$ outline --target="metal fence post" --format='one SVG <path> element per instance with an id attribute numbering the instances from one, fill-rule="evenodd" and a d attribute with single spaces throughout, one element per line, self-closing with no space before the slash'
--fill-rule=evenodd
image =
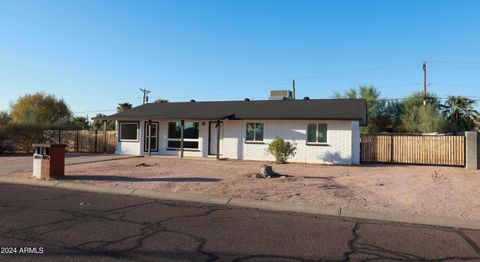
<path id="1" fill-rule="evenodd" d="M 95 138 L 94 142 L 95 140 L 94 152 L 97 153 L 98 153 L 98 130 L 95 130 Z"/>
<path id="2" fill-rule="evenodd" d="M 390 135 L 390 152 L 391 150 L 390 155 L 390 163 L 393 163 L 394 161 L 394 136 L 392 135 Z"/>
<path id="3" fill-rule="evenodd" d="M 80 149 L 79 144 L 79 130 L 76 130 L 76 152 L 79 152 L 79 147 Z"/>

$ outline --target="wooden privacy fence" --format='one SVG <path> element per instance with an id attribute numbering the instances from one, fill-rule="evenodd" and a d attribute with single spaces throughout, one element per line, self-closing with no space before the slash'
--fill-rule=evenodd
<path id="1" fill-rule="evenodd" d="M 361 161 L 371 163 L 392 163 L 415 164 L 441 165 L 456 166 L 465 166 L 465 136 L 445 135 L 383 135 L 363 134 L 361 137 Z"/>
<path id="2" fill-rule="evenodd" d="M 66 151 L 69 152 L 102 153 L 114 153 L 116 145 L 115 131 L 111 131 L 91 130 L 49 130 L 45 132 L 45 139 L 47 142 L 54 143 L 66 144 Z"/>

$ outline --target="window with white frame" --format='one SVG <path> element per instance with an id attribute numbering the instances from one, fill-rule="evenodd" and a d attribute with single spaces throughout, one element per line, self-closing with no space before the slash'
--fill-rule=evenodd
<path id="1" fill-rule="evenodd" d="M 263 142 L 264 134 L 264 124 L 262 123 L 247 123 L 246 126 L 246 141 L 249 142 Z"/>
<path id="2" fill-rule="evenodd" d="M 184 122 L 184 149 L 199 149 L 199 122 Z M 168 129 L 168 136 L 167 147 L 171 149 L 181 149 L 181 122 L 169 122 Z"/>
<path id="3" fill-rule="evenodd" d="M 119 125 L 119 140 L 122 142 L 134 141 L 138 141 L 138 123 L 136 122 L 120 122 Z"/>
<path id="4" fill-rule="evenodd" d="M 327 124 L 325 123 L 312 123 L 308 125 L 307 132 L 307 143 L 316 144 L 326 144 L 327 142 Z"/>

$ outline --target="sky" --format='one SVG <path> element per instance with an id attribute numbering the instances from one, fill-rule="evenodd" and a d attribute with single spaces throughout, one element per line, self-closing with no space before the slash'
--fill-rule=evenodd
<path id="1" fill-rule="evenodd" d="M 75 115 L 91 117 L 98 113 L 112 114 L 119 102 L 131 102 L 135 107 L 143 103 L 140 88 L 151 90 L 150 101 L 160 98 L 174 102 L 194 99 L 198 101 L 255 99 L 268 99 L 269 89 L 291 89 L 292 78 L 296 80 L 296 97 L 330 98 L 334 92 L 362 85 L 376 85 L 384 98 L 403 98 L 414 92 L 423 90 L 422 62 L 427 61 L 427 89 L 441 97 L 461 95 L 480 100 L 480 1 L 319 1 L 287 0 L 160 1 L 91 0 L 45 1 L 0 0 L 0 110 L 8 110 L 17 98 L 28 93 L 41 92 L 49 93 L 65 100 Z"/>

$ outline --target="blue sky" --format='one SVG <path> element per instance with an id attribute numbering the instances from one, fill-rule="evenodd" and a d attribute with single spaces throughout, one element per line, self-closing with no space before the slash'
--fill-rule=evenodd
<path id="1" fill-rule="evenodd" d="M 246 1 L 45 1 L 0 0 L 0 110 L 5 110 L 21 95 L 38 91 L 52 93 L 66 101 L 77 115 L 94 115 L 98 112 L 110 114 L 119 102 L 141 103 L 140 87 L 152 90 L 151 99 L 164 98 L 171 101 L 206 100 L 236 100 L 246 98 L 267 99 L 269 89 L 289 89 L 293 78 L 297 83 L 297 97 L 329 98 L 333 92 L 364 84 L 376 85 L 386 98 L 402 98 L 415 91 L 421 91 L 423 82 L 422 62 L 427 60 L 429 90 L 443 97 L 449 95 L 463 95 L 479 99 L 480 81 L 480 1 L 268 1 L 264 0 Z"/>

